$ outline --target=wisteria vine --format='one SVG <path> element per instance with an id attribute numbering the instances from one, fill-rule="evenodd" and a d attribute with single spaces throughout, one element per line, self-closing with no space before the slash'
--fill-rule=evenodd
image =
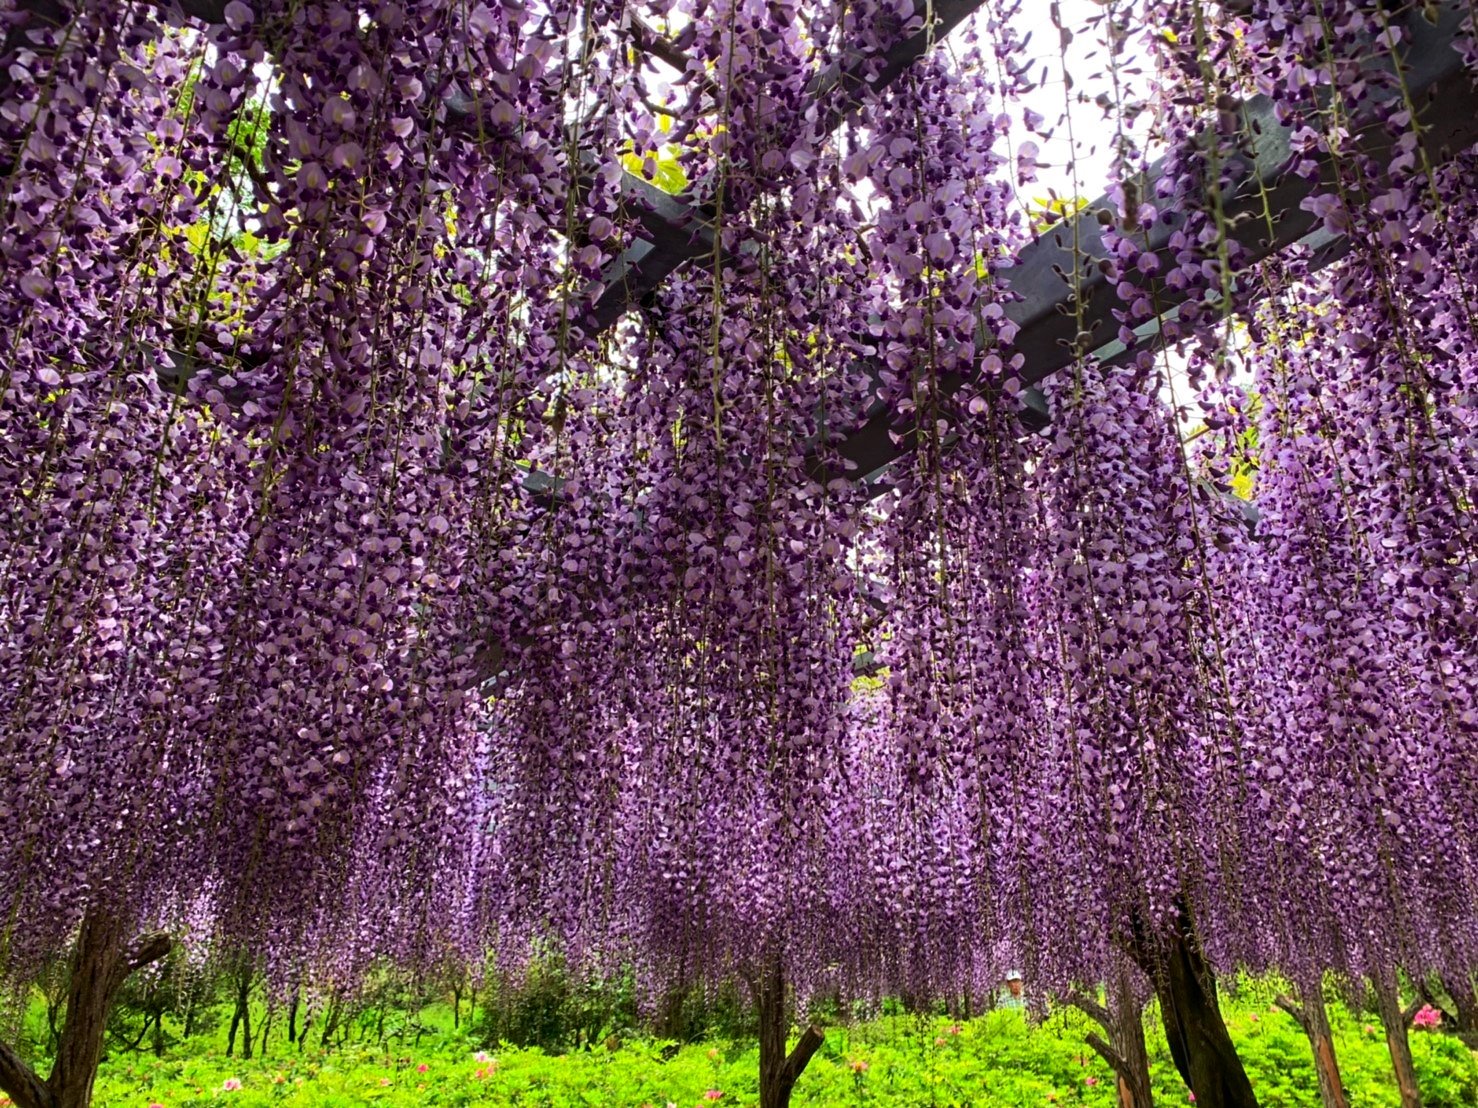
<path id="1" fill-rule="evenodd" d="M 279 981 L 352 985 L 374 961 L 519 965 L 552 948 L 590 972 L 633 966 L 654 995 L 673 981 L 747 974 L 780 958 L 801 995 L 979 992 L 1013 965 L 1056 994 L 1116 975 L 1124 949 L 1189 917 L 1214 965 L 1365 975 L 1478 968 L 1478 698 L 1474 566 L 1478 428 L 1471 150 L 1434 153 L 1405 67 L 1421 21 L 1465 19 L 1455 45 L 1473 67 L 1471 12 L 1361 0 L 1112 0 L 1081 34 L 1098 36 L 1115 92 L 1090 125 L 1113 135 L 1111 203 L 1095 219 L 1108 256 L 1063 274 L 1065 294 L 1108 280 L 1119 346 L 1078 313 L 1069 364 L 1041 385 L 1051 423 L 1035 434 L 1018 417 L 1033 368 L 1019 350 L 1014 268 L 1040 228 L 1017 204 L 1036 157 L 1022 6 L 987 0 L 965 30 L 893 73 L 893 50 L 924 25 L 912 3 L 596 3 L 44 4 L 0 4 L 0 579 L 0 970 L 22 980 L 98 910 L 254 953 Z M 604 327 L 596 312 L 638 270 L 667 202 L 686 204 L 686 264 Z M 1269 260 L 1239 228 L 1286 218 L 1270 199 L 1286 179 L 1303 179 L 1312 239 Z M 879 420 L 907 455 L 882 476 L 849 469 L 849 438 Z M 1254 111 L 1293 136 L 1277 178 L 1254 157 Z"/>

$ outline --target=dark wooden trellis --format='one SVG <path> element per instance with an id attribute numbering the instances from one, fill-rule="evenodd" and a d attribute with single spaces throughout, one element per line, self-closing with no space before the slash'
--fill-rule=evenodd
<path id="1" fill-rule="evenodd" d="M 1024 249 L 1008 279 L 1019 299 L 1006 306 L 1006 316 L 1020 328 L 1011 349 L 1025 356 L 1022 422 L 1031 429 L 1046 425 L 1046 409 L 1034 387 L 1085 353 L 1094 353 L 1105 366 L 1119 364 L 1133 355 L 1115 337 L 1119 326 L 1114 313 L 1125 308 L 1099 264 L 1109 257 L 1099 212 L 1116 208 L 1110 196 L 1103 196 L 1072 218 L 1046 232 Z M 1248 261 L 1265 260 L 1300 242 L 1311 249 L 1310 269 L 1317 270 L 1344 256 L 1350 244 L 1324 230 L 1302 202 L 1316 190 L 1312 181 L 1288 173 L 1293 133 L 1276 119 L 1271 100 L 1259 96 L 1240 105 L 1244 150 L 1234 159 L 1237 183 L 1221 197 L 1231 237 L 1246 248 Z M 1406 89 L 1418 109 L 1421 145 L 1433 166 L 1478 142 L 1478 92 L 1454 44 L 1465 31 L 1478 33 L 1467 0 L 1446 0 L 1432 8 L 1414 4 L 1401 17 L 1409 39 L 1401 64 Z M 591 319 L 598 330 L 611 326 L 628 308 L 647 299 L 672 272 L 695 259 L 713 256 L 713 212 L 686 206 L 634 178 L 628 194 L 639 198 L 646 233 L 609 267 Z M 917 445 L 913 428 L 897 426 L 888 405 L 879 400 L 859 416 L 840 447 L 840 455 L 854 466 L 848 475 L 880 492 L 888 486 L 878 480 Z M 980 0 L 932 5 L 936 23 L 899 43 L 871 87 L 880 90 L 903 73 L 907 65 L 977 8 Z M 1161 256 L 1163 272 L 1174 263 L 1169 241 L 1185 217 L 1172 211 L 1145 231 L 1146 247 Z M 856 104 L 862 84 L 842 78 L 820 83 L 822 95 L 831 94 L 832 124 L 839 123 Z M 1142 343 L 1157 342 L 1162 320 L 1172 317 L 1186 297 L 1162 282 L 1157 293 L 1162 316 L 1138 329 Z M 1371 126 L 1352 138 L 1359 150 L 1377 158 L 1389 152 L 1396 138 L 1382 126 Z M 1158 162 L 1137 183 L 1141 197 L 1153 198 L 1164 169 Z M 535 472 L 525 482 L 531 492 L 546 494 L 560 486 L 559 478 Z M 941 381 L 940 392 L 949 397 L 970 382 L 954 373 Z M 1332 184 L 1335 168 L 1326 155 L 1321 162 L 1321 185 Z M 811 466 L 814 476 L 830 476 L 818 461 Z M 1088 341 L 1077 331 L 1080 313 Z"/>
<path id="2" fill-rule="evenodd" d="M 1011 350 L 1024 356 L 1021 420 L 1029 428 L 1043 427 L 1048 415 L 1034 386 L 1087 352 L 1111 366 L 1131 356 L 1114 337 L 1123 305 L 1099 265 L 1108 256 L 1098 213 L 1115 205 L 1106 195 L 1026 246 L 1008 280 L 1019 298 L 1004 307 L 1008 318 L 1020 327 Z M 1317 269 L 1342 257 L 1349 243 L 1326 232 L 1301 204 L 1315 189 L 1308 180 L 1287 173 L 1292 137 L 1263 96 L 1242 104 L 1244 151 L 1235 158 L 1238 180 L 1222 197 L 1230 234 L 1254 261 L 1269 258 L 1300 242 L 1313 248 L 1311 267 Z M 1454 44 L 1459 35 L 1478 32 L 1469 0 L 1404 5 L 1399 17 L 1408 36 L 1402 71 L 1406 89 L 1417 109 L 1422 149 L 1435 166 L 1478 141 L 1478 92 Z M 602 289 L 585 322 L 596 333 L 609 328 L 631 308 L 648 300 L 672 272 L 713 254 L 716 214 L 710 206 L 692 205 L 625 171 L 619 188 L 641 231 L 602 274 Z M 847 59 L 815 77 L 808 94 L 825 136 L 846 120 L 868 93 L 886 89 L 931 47 L 977 10 L 983 0 L 918 0 L 916 26 L 879 59 Z M 850 422 L 838 452 L 853 467 L 848 475 L 880 491 L 888 486 L 878 479 L 917 445 L 914 428 L 897 425 L 887 404 L 877 401 Z M 1173 259 L 1167 243 L 1184 218 L 1172 210 L 1145 233 L 1147 247 L 1160 255 L 1166 270 Z M 1175 314 L 1185 294 L 1162 284 L 1156 293 L 1162 316 L 1140 328 L 1141 342 L 1157 342 L 1161 321 Z M 669 64 L 682 64 L 682 54 L 642 23 L 632 37 L 641 50 Z M 1377 158 L 1390 151 L 1395 137 L 1378 125 L 1358 133 L 1352 143 Z M 186 15 L 207 22 L 223 21 L 226 0 L 175 0 Z M 19 7 L 38 20 L 56 24 L 70 17 L 60 0 L 22 0 Z M 448 115 L 476 126 L 477 102 L 454 91 L 443 98 Z M 563 483 L 557 476 L 534 472 L 524 482 L 530 492 L 547 496 Z M 1163 171 L 1158 163 L 1137 183 L 1141 197 L 1153 197 Z M 176 368 L 167 374 L 176 381 L 193 371 L 193 357 L 173 351 Z M 963 374 L 944 376 L 939 388 L 946 397 L 971 383 Z M 1334 168 L 1326 155 L 1321 166 L 1324 183 L 1332 183 Z M 582 160 L 593 168 L 601 155 L 587 151 Z M 834 477 L 816 460 L 812 475 Z M 581 177 L 574 187 L 588 188 L 589 177 Z"/>
<path id="3" fill-rule="evenodd" d="M 1106 195 L 1063 224 L 1048 231 L 1024 249 L 1010 276 L 1011 287 L 1022 299 L 1006 306 L 1006 315 L 1021 327 L 1011 349 L 1025 355 L 1024 385 L 1035 386 L 1085 353 L 1096 352 L 1106 364 L 1118 364 L 1130 355 L 1114 337 L 1119 327 L 1112 313 L 1124 307 L 1099 264 L 1108 257 L 1098 212 L 1115 206 Z M 1314 215 L 1299 205 L 1316 190 L 1308 180 L 1287 173 L 1293 135 L 1276 120 L 1270 100 L 1260 97 L 1241 105 L 1247 149 L 1238 157 L 1239 183 L 1222 196 L 1230 236 L 1246 248 L 1251 261 L 1266 259 L 1302 242 L 1313 248 L 1311 267 L 1318 270 L 1347 253 L 1349 242 L 1325 232 Z M 1422 146 L 1434 166 L 1478 142 L 1478 90 L 1454 45 L 1458 35 L 1478 31 L 1469 0 L 1446 0 L 1436 8 L 1436 21 L 1429 21 L 1419 4 L 1402 17 L 1411 43 L 1402 61 L 1405 83 L 1418 112 Z M 840 449 L 856 467 L 853 476 L 873 481 L 914 447 L 913 431 L 905 429 L 900 439 L 884 406 L 877 403 Z M 1184 217 L 1174 212 L 1147 230 L 1147 246 L 1161 257 L 1163 273 L 1174 263 L 1168 242 Z M 1352 146 L 1378 159 L 1390 152 L 1396 137 L 1379 125 L 1352 136 Z M 1183 303 L 1185 294 L 1161 284 L 1157 300 L 1166 315 Z M 1139 195 L 1151 199 L 1164 169 L 1157 163 L 1139 183 Z M 1045 413 L 1029 391 L 1024 416 L 1028 425 L 1039 425 Z M 1077 287 L 1089 342 L 1079 342 L 1073 284 Z M 968 383 L 959 375 L 945 379 L 941 390 L 950 395 Z M 1335 169 L 1327 155 L 1321 162 L 1322 182 L 1331 185 Z M 1144 341 L 1155 341 L 1159 320 L 1144 328 Z M 1264 203 L 1274 224 L 1269 236 Z"/>
<path id="4" fill-rule="evenodd" d="M 604 288 L 590 316 L 599 331 L 613 324 L 628 308 L 647 299 L 671 273 L 690 261 L 713 255 L 715 213 L 710 209 L 690 207 L 669 200 L 649 209 L 659 218 L 642 220 L 649 237 L 635 241 L 603 274 Z M 877 93 L 897 81 L 914 61 L 979 8 L 982 0 L 941 0 L 917 4 L 916 16 L 922 25 L 901 39 L 880 59 L 868 56 L 866 77 L 858 61 L 836 63 L 814 79 L 807 94 L 818 115 L 817 134 L 829 134 L 853 113 L 869 90 Z"/>

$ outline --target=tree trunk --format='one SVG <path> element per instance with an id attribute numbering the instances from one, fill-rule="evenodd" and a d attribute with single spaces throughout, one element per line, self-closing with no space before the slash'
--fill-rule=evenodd
<path id="1" fill-rule="evenodd" d="M 1342 1083 L 1321 985 L 1316 984 L 1303 989 L 1303 1003 L 1299 1004 L 1287 996 L 1279 996 L 1277 1005 L 1295 1019 L 1309 1040 L 1314 1060 L 1322 1108 L 1350 1108 Z"/>
<path id="2" fill-rule="evenodd" d="M 172 943 L 166 934 L 149 934 L 125 945 L 123 921 L 103 910 L 93 910 L 83 917 L 74 949 L 67 992 L 66 1010 L 52 1071 L 44 1082 L 9 1046 L 0 1042 L 0 1087 L 19 1108 L 89 1108 L 108 1018 L 118 990 L 130 973 L 166 955 Z"/>
<path id="3" fill-rule="evenodd" d="M 341 1004 L 338 997 L 335 995 L 330 998 L 324 1017 L 325 1022 L 320 1039 L 320 1047 L 327 1050 L 330 1046 L 333 1034 L 337 1031 L 341 1012 Z"/>
<path id="4" fill-rule="evenodd" d="M 264 1017 L 260 1041 L 259 1054 L 265 1058 L 267 1053 L 268 1038 L 273 1021 L 274 1010 L 269 1007 Z"/>
<path id="5" fill-rule="evenodd" d="M 232 1057 L 235 1047 L 238 1028 L 242 1031 L 242 1058 L 249 1061 L 252 1057 L 252 1042 L 253 1038 L 250 1016 L 250 990 L 252 978 L 252 968 L 249 961 L 243 965 L 236 982 L 235 1002 L 232 1019 L 229 1030 L 226 1057 Z"/>
<path id="6" fill-rule="evenodd" d="M 1116 1071 L 1121 1108 L 1152 1108 L 1153 1102 L 1151 1088 L 1148 1053 L 1143 1025 L 1143 1006 L 1135 996 L 1128 966 L 1122 966 L 1109 984 L 1107 996 L 1112 1024 L 1110 1029 L 1111 1041 L 1123 1064 Z"/>
<path id="7" fill-rule="evenodd" d="M 1453 1020 L 1454 1030 L 1462 1041 L 1471 1049 L 1478 1049 L 1478 993 L 1475 989 L 1471 977 L 1442 976 L 1441 980 L 1443 987 L 1451 997 L 1454 1005 Z"/>
<path id="8" fill-rule="evenodd" d="M 65 982 L 60 986 L 54 989 L 48 989 L 46 1007 L 48 1030 L 48 1042 L 50 1053 L 54 1056 L 59 1047 L 61 1035 L 60 1023 L 65 1002 Z"/>
<path id="9" fill-rule="evenodd" d="M 299 1009 L 299 990 L 295 988 L 290 1001 L 288 1012 L 288 1041 L 290 1045 L 298 1040 L 297 1025 L 297 1017 Z"/>
<path id="10" fill-rule="evenodd" d="M 252 980 L 252 967 L 249 963 L 243 970 L 238 989 L 237 1006 L 241 1016 L 243 1038 L 242 1043 L 242 1058 L 249 1061 L 253 1056 L 253 1038 L 250 1005 L 250 991 Z"/>
<path id="11" fill-rule="evenodd" d="M 1096 1021 L 1109 1036 L 1107 1040 L 1092 1032 L 1085 1040 L 1115 1072 L 1120 1108 L 1153 1108 L 1148 1053 L 1143 1026 L 1143 1006 L 1135 995 L 1128 965 L 1120 965 L 1108 982 L 1106 1006 L 1083 994 L 1072 994 L 1068 1000 Z"/>
<path id="12" fill-rule="evenodd" d="M 1396 972 L 1392 969 L 1377 973 L 1373 979 L 1373 987 L 1401 1099 L 1401 1108 L 1421 1108 L 1422 1103 L 1410 1048 L 1407 1029 L 1408 1017 L 1401 1005 Z"/>
<path id="13" fill-rule="evenodd" d="M 165 1048 L 165 1038 L 162 1025 L 164 1011 L 162 1007 L 154 1013 L 154 1032 L 152 1046 L 156 1057 L 162 1058 Z"/>
<path id="14" fill-rule="evenodd" d="M 1257 1108 L 1258 1103 L 1220 1012 L 1214 976 L 1199 947 L 1188 913 L 1182 906 L 1180 918 L 1169 936 L 1151 937 L 1137 921 L 1129 953 L 1153 983 L 1167 1040 L 1176 1068 L 1196 1098 L 1197 1108 Z"/>
<path id="15" fill-rule="evenodd" d="M 808 1026 L 794 1048 L 787 1054 L 786 1045 L 790 1022 L 787 1015 L 786 986 L 778 957 L 758 980 L 751 982 L 759 1024 L 760 1108 L 789 1108 L 791 1095 L 796 1081 L 824 1040 L 824 1035 L 816 1025 Z"/>
<path id="16" fill-rule="evenodd" d="M 675 986 L 669 989 L 660 1002 L 658 1014 L 655 1023 L 656 1036 L 680 1042 L 688 1041 L 689 1031 L 685 1018 L 685 1008 L 686 990 Z"/>

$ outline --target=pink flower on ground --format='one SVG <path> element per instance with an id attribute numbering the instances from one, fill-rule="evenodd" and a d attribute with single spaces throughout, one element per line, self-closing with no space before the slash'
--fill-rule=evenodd
<path id="1" fill-rule="evenodd" d="M 865 1073 L 869 1068 L 868 1063 L 860 1059 L 855 1059 L 850 1062 L 850 1068 L 853 1072 L 858 1074 Z"/>
<path id="2" fill-rule="evenodd" d="M 718 1061 L 721 1055 L 718 1049 L 714 1048 L 710 1048 L 707 1052 L 707 1057 L 712 1061 Z"/>
<path id="3" fill-rule="evenodd" d="M 723 1092 L 717 1089 L 709 1088 L 703 1095 L 703 1099 L 709 1101 L 717 1101 L 723 1097 Z"/>
<path id="4" fill-rule="evenodd" d="M 1089 1087 L 1097 1086 L 1099 1079 L 1095 1076 L 1089 1075 L 1084 1077 L 1084 1084 Z"/>
<path id="5" fill-rule="evenodd" d="M 165 1108 L 162 1104 L 156 1102 L 150 1104 L 147 1108 Z"/>
<path id="6" fill-rule="evenodd" d="M 1255 1023 L 1259 1022 L 1259 1016 L 1256 1014 L 1251 1014 L 1249 1018 L 1250 1018 L 1251 1022 Z"/>
<path id="7" fill-rule="evenodd" d="M 1413 1025 L 1420 1028 L 1433 1029 L 1441 1023 L 1442 1013 L 1437 1009 L 1428 1004 L 1424 1004 L 1412 1018 Z"/>
<path id="8" fill-rule="evenodd" d="M 949 1035 L 954 1036 L 958 1036 L 962 1034 L 963 1028 L 958 1024 L 951 1024 L 947 1030 Z"/>
<path id="9" fill-rule="evenodd" d="M 490 1056 L 484 1051 L 476 1051 L 473 1056 L 475 1062 L 482 1063 L 486 1063 L 490 1060 Z"/>
<path id="10" fill-rule="evenodd" d="M 421 1073 L 425 1073 L 429 1071 L 429 1065 L 425 1063 L 422 1063 L 416 1067 L 416 1072 Z"/>
<path id="11" fill-rule="evenodd" d="M 1194 1092 L 1190 1092 L 1188 1098 L 1191 1103 L 1195 1103 L 1196 1099 Z"/>
<path id="12" fill-rule="evenodd" d="M 387 1077 L 382 1077 L 380 1080 L 381 1087 L 388 1087 L 392 1085 L 391 1079 Z"/>
<path id="13" fill-rule="evenodd" d="M 242 1083 L 239 1079 L 233 1078 L 228 1078 L 223 1081 L 222 1086 L 222 1091 L 235 1091 L 242 1089 Z"/>
<path id="14" fill-rule="evenodd" d="M 935 1046 L 943 1046 L 945 1043 L 945 1039 L 942 1037 L 936 1037 L 935 1042 Z"/>

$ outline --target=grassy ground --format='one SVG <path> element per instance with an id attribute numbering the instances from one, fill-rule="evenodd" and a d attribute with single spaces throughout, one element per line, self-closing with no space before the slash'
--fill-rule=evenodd
<path id="1" fill-rule="evenodd" d="M 434 1011 L 423 1021 L 434 1029 L 416 1044 L 392 1041 L 387 1049 L 355 1044 L 329 1052 L 279 1043 L 251 1062 L 225 1058 L 223 1032 L 181 1043 L 161 1060 L 147 1054 L 117 1054 L 105 1061 L 96 1094 L 99 1108 L 181 1108 L 216 1104 L 232 1108 L 449 1105 L 603 1106 L 613 1108 L 756 1104 L 757 1054 L 753 1044 L 716 1041 L 672 1050 L 650 1040 L 560 1055 L 517 1049 L 483 1049 Z M 1016 1011 L 1000 1011 L 966 1022 L 901 1015 L 828 1030 L 826 1045 L 801 1078 L 793 1098 L 796 1105 L 869 1105 L 890 1108 L 1055 1108 L 1116 1106 L 1112 1073 L 1084 1044 L 1085 1021 L 1074 1013 L 1060 1014 L 1033 1028 Z M 1264 1108 L 1317 1108 L 1318 1102 L 1308 1043 L 1291 1019 L 1262 1001 L 1245 998 L 1225 1005 L 1230 1028 Z M 1336 1006 L 1331 1009 L 1339 1057 L 1352 1108 L 1398 1108 L 1383 1038 L 1371 1023 Z M 1449 1035 L 1418 1030 L 1411 1036 L 1427 1108 L 1478 1106 L 1478 1057 Z M 1150 1035 L 1157 1103 L 1187 1105 L 1190 1096 L 1175 1074 L 1161 1037 Z"/>

